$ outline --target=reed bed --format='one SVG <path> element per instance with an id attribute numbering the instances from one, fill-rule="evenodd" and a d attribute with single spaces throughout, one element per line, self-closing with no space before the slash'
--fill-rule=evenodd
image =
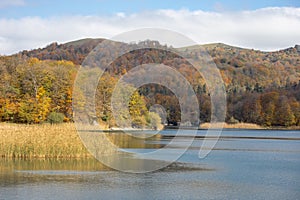
<path id="1" fill-rule="evenodd" d="M 93 157 L 84 146 L 79 136 L 73 123 L 68 123 L 52 125 L 48 124 L 32 125 L 4 123 L 0 123 L 0 157 L 5 158 L 85 158 L 89 158 Z M 160 148 L 160 145 L 154 144 L 146 144 L 144 139 L 116 132 L 106 131 L 105 133 L 101 131 L 105 127 L 97 126 L 92 126 L 82 125 L 80 135 L 85 142 L 85 143 L 93 153 L 97 152 L 101 154 L 109 153 L 112 154 L 118 150 L 107 144 L 108 139 L 117 146 L 121 148 Z M 160 138 L 160 135 L 156 135 L 147 139 L 151 139 Z M 95 151 L 92 150 L 96 147 Z"/>
<path id="2" fill-rule="evenodd" d="M 248 123 L 242 123 L 232 124 L 224 123 L 223 126 L 224 124 L 223 128 L 234 129 L 267 129 L 264 127 L 260 126 L 256 124 Z M 200 125 L 201 130 L 202 129 L 206 129 L 210 128 L 211 124 L 209 123 L 204 123 Z M 221 127 L 221 124 L 220 125 Z"/>
<path id="3" fill-rule="evenodd" d="M 92 157 L 82 143 L 76 131 L 74 123 L 53 125 L 48 124 L 36 125 L 13 124 L 5 123 L 0 123 L 0 156 L 7 158 L 85 158 Z"/>

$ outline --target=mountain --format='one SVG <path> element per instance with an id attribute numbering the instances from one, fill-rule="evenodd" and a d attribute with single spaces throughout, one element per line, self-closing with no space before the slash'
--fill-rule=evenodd
<path id="1" fill-rule="evenodd" d="M 19 53 L 23 56 L 29 57 L 33 57 L 37 58 L 41 60 L 66 60 L 71 61 L 75 64 L 81 64 L 86 56 L 101 42 L 104 40 L 102 39 L 94 39 L 86 38 L 88 39 L 83 39 L 66 43 L 64 44 L 59 44 L 55 42 L 49 45 L 44 48 L 41 48 L 29 51 L 26 50 Z"/>
<path id="2" fill-rule="evenodd" d="M 130 52 L 118 58 L 112 63 L 99 63 L 104 65 L 111 64 L 107 72 L 111 77 L 106 76 L 105 81 L 111 82 L 101 89 L 101 91 L 112 91 L 113 84 L 125 73 L 138 65 L 149 63 L 162 63 L 175 68 L 190 82 L 197 95 L 200 105 L 200 121 L 205 122 L 210 120 L 210 93 L 204 80 L 190 65 L 187 61 L 172 52 L 180 51 L 187 57 L 192 57 L 201 54 L 202 48 L 207 51 L 219 69 L 226 87 L 227 97 L 227 111 L 226 120 L 231 123 L 236 121 L 254 123 L 266 126 L 289 126 L 300 125 L 300 45 L 277 51 L 270 52 L 241 48 L 219 43 L 193 46 L 175 49 L 171 47 L 164 46 L 155 41 L 144 41 L 137 44 L 115 43 L 117 49 L 125 49 L 133 45 L 140 47 L 149 42 L 155 47 L 159 46 L 162 49 L 148 48 Z M 68 120 L 72 120 L 70 103 L 71 87 L 78 67 L 86 57 L 103 39 L 83 39 L 63 44 L 53 43 L 44 48 L 28 51 L 24 51 L 12 56 L 0 57 L 0 74 L 3 78 L 0 82 L 0 101 L 4 102 L 0 107 L 0 121 L 26 122 L 26 113 L 29 108 L 21 108 L 27 103 L 20 100 L 26 98 L 32 98 L 32 102 L 36 102 L 38 88 L 41 87 L 41 91 L 47 90 L 43 93 L 50 98 L 52 103 L 48 110 L 63 113 L 68 116 Z M 155 104 L 160 104 L 164 106 L 168 114 L 167 121 L 174 124 L 180 121 L 180 111 L 178 101 L 172 92 L 162 86 L 152 84 L 139 88 L 139 93 L 145 100 L 147 108 Z M 102 114 L 97 117 L 106 122 L 112 118 L 108 105 L 110 101 L 102 102 L 99 107 Z M 113 52 L 106 48 L 98 49 L 101 53 L 109 55 Z M 90 65 L 99 66 L 98 60 L 93 60 Z M 110 99 L 109 94 L 105 99 Z M 57 91 L 63 91 L 62 95 Z M 38 83 L 39 87 L 33 86 Z M 66 83 L 69 85 L 63 87 Z"/>
<path id="3" fill-rule="evenodd" d="M 214 44 L 208 44 L 201 46 L 206 49 L 218 67 L 221 71 L 225 81 L 225 84 L 233 87 L 234 85 L 246 87 L 254 87 L 257 82 L 262 86 L 283 86 L 291 82 L 298 82 L 300 79 L 300 48 L 299 44 L 294 47 L 272 52 L 265 52 L 257 50 L 240 48 L 220 43 L 216 43 Z M 71 61 L 75 64 L 81 64 L 86 56 L 104 39 L 83 39 L 63 44 L 53 43 L 44 48 L 30 51 L 22 51 L 20 54 L 27 57 L 35 57 L 41 60 L 66 60 Z M 195 52 L 201 47 L 199 45 L 182 48 L 176 50 Z"/>

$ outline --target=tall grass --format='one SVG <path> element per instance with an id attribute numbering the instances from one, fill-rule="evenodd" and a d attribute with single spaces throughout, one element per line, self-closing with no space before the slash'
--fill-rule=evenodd
<path id="1" fill-rule="evenodd" d="M 223 126 L 223 128 L 234 129 L 267 129 L 264 127 L 260 126 L 256 124 L 248 123 L 242 123 L 232 124 L 224 123 Z M 204 123 L 200 125 L 200 128 L 206 129 L 210 128 L 211 124 L 209 123 Z M 221 123 L 218 125 L 221 126 Z M 212 125 L 214 125 L 213 123 Z"/>
<path id="2" fill-rule="evenodd" d="M 74 124 L 64 124 L 52 125 L 48 124 L 40 125 L 31 125 L 0 123 L 0 157 L 23 158 L 82 158 L 91 157 L 79 138 L 76 132 Z"/>
<path id="3" fill-rule="evenodd" d="M 57 124 L 51 125 L 49 124 L 35 125 L 13 124 L 7 123 L 0 123 L 0 157 L 9 158 L 90 158 L 92 156 L 84 146 L 77 133 L 75 128 L 75 124 L 70 123 L 68 124 Z M 97 131 L 104 127 L 92 126 L 88 126 L 83 128 L 88 131 L 80 134 L 86 144 L 94 154 L 96 150 L 100 155 L 109 152 L 112 154 L 118 150 L 108 145 L 106 138 L 120 148 L 160 148 L 160 145 L 156 144 L 147 144 L 143 138 L 138 138 L 126 134 L 110 132 L 105 133 Z M 149 138 L 150 139 L 160 138 L 160 135 L 156 135 Z M 94 145 L 96 149 L 93 152 Z"/>

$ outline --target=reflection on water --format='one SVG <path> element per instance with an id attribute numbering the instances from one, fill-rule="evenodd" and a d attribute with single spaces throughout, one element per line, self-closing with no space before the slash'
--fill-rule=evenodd
<path id="1" fill-rule="evenodd" d="M 85 159 L 35 159 L 31 160 L 15 159 L 0 159 L 0 172 L 8 171 L 29 170 L 63 170 L 86 171 L 90 171 L 109 170 L 109 168 L 105 166 L 95 159 L 93 158 L 89 158 Z"/>
<path id="2" fill-rule="evenodd" d="M 66 160 L 48 159 L 42 160 L 38 159 L 30 160 L 24 160 L 20 159 L 16 160 L 8 159 L 0 159 L 0 187 L 14 187 L 18 185 L 29 184 L 42 184 L 49 183 L 54 181 L 56 182 L 68 184 L 81 183 L 87 182 L 88 184 L 95 183 L 99 183 L 100 180 L 97 180 L 100 176 L 111 173 L 119 173 L 105 166 L 95 159 L 84 159 Z M 210 171 L 214 169 L 205 168 L 205 166 L 181 163 L 174 163 L 160 171 L 167 172 L 199 171 Z"/>
<path id="3" fill-rule="evenodd" d="M 109 169 L 94 159 L 70 160 L 10 160 L 0 159 L 0 199 L 120 199 L 250 199 L 300 199 L 300 140 L 248 139 L 235 138 L 231 139 L 226 138 L 218 141 L 216 148 L 203 160 L 198 159 L 198 152 L 203 140 L 199 139 L 195 140 L 192 147 L 181 157 L 177 163 L 155 172 L 143 174 L 136 174 L 124 173 Z M 129 148 L 130 152 L 141 151 L 151 151 L 163 147 L 169 140 L 161 137 L 143 140 L 128 137 L 126 142 L 116 136 L 118 135 L 110 134 L 109 140 L 125 149 Z M 260 132 L 256 131 L 224 131 L 225 136 L 246 136 L 281 137 L 300 138 L 300 132 L 294 131 L 279 132 L 273 131 Z M 181 148 L 181 143 L 185 142 L 184 138 L 171 148 L 174 149 Z M 166 131 L 161 134 L 173 134 Z M 199 135 L 204 134 L 200 130 Z"/>
<path id="4" fill-rule="evenodd" d="M 162 138 L 160 134 L 148 137 L 146 132 L 137 132 L 128 134 L 122 133 L 116 133 L 110 132 L 108 133 L 97 130 L 88 130 L 80 130 L 79 133 L 81 139 L 86 147 L 93 156 L 106 165 L 114 169 L 126 172 L 142 173 L 147 172 L 158 170 L 162 168 L 167 166 L 177 159 L 185 149 L 178 149 L 169 155 L 169 150 L 165 151 L 164 145 L 157 143 L 149 143 L 148 141 L 154 140 L 158 141 Z M 146 153 L 134 152 L 130 152 L 123 149 L 130 149 L 152 149 Z M 166 160 L 166 154 L 169 157 Z"/>
<path id="5" fill-rule="evenodd" d="M 29 160 L 15 159 L 17 160 L 9 159 L 0 159 L 0 187 L 14 187 L 21 184 L 38 184 L 42 182 L 49 181 L 54 181 L 70 182 L 74 182 L 78 181 L 78 176 L 67 176 L 65 175 L 71 175 L 73 171 L 75 175 L 79 172 L 106 171 L 111 170 L 105 166 L 98 161 L 94 159 L 75 159 L 69 160 L 47 159 L 39 159 Z M 60 176 L 49 176 L 51 175 L 62 175 Z"/>
<path id="6" fill-rule="evenodd" d="M 162 137 L 160 134 L 159 134 L 152 136 L 151 132 L 149 131 L 145 131 L 142 137 L 140 132 L 133 132 L 129 135 L 130 134 L 125 134 L 121 132 L 110 132 L 105 135 L 109 140 L 111 142 L 115 145 L 120 148 L 144 148 L 148 149 L 150 148 L 152 149 L 161 148 L 165 145 L 158 143 L 151 143 L 148 141 L 160 141 Z M 149 137 L 148 138 L 147 133 L 151 135 L 151 137 Z M 134 136 L 137 135 L 139 136 Z"/>

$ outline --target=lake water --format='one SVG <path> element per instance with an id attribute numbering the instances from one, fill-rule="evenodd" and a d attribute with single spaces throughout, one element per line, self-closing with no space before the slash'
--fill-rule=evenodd
<path id="1" fill-rule="evenodd" d="M 236 130 L 223 130 L 220 139 L 212 152 L 202 160 L 198 158 L 199 149 L 203 141 L 202 137 L 195 139 L 190 149 L 180 158 L 178 162 L 162 170 L 149 173 L 135 174 L 111 170 L 103 166 L 97 161 L 92 159 L 82 160 L 37 160 L 33 161 L 11 160 L 0 160 L 1 167 L 0 176 L 0 199 L 120 199 L 300 199 L 300 131 Z M 174 129 L 160 132 L 164 137 L 145 142 L 149 144 L 166 145 L 175 133 Z M 184 137 L 172 146 L 172 150 L 181 149 L 187 139 Z M 144 145 L 148 148 L 128 149 L 130 151 L 151 151 L 151 146 Z M 205 131 L 199 130 L 196 135 L 205 136 Z M 188 136 L 190 131 L 186 130 L 183 135 Z"/>

